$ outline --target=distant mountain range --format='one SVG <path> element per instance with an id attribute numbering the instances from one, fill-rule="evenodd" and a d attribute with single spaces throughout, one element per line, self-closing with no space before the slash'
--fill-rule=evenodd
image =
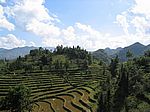
<path id="1" fill-rule="evenodd" d="M 116 49 L 104 48 L 106 49 L 100 49 L 96 51 L 92 52 L 92 54 L 95 58 L 100 59 L 105 62 L 108 63 L 110 62 L 111 58 L 115 57 L 117 54 L 120 60 L 121 61 L 125 61 L 127 60 L 126 55 L 126 53 L 129 49 L 132 52 L 134 57 L 140 56 L 144 54 L 144 52 L 148 50 L 149 48 L 150 50 L 150 44 L 146 46 L 138 42 L 135 43 L 129 46 L 122 48 L 120 47 Z M 30 50 L 36 49 L 39 47 L 32 47 L 34 46 L 30 47 L 26 46 L 27 47 L 21 47 L 10 49 L 8 49 L 0 48 L 0 59 L 5 59 L 5 58 L 10 60 L 15 59 L 20 56 L 25 56 L 23 55 L 29 54 Z M 53 51 L 56 48 L 50 47 L 45 47 L 45 48 Z"/>
<path id="2" fill-rule="evenodd" d="M 135 43 L 131 45 L 123 48 L 120 47 L 116 49 L 104 48 L 106 49 L 100 49 L 96 51 L 93 52 L 92 55 L 97 58 L 103 60 L 105 62 L 110 62 L 110 59 L 115 57 L 117 54 L 121 62 L 127 61 L 126 54 L 128 50 L 132 52 L 133 56 L 133 57 L 137 57 L 145 54 L 143 53 L 148 50 L 149 48 L 150 50 L 150 44 L 146 46 L 138 42 Z M 106 57 L 106 59 L 102 59 L 105 57 Z"/>
<path id="3" fill-rule="evenodd" d="M 39 47 L 35 47 L 31 46 L 32 47 L 24 46 L 26 47 L 21 47 L 10 49 L 8 49 L 0 48 L 0 59 L 6 59 L 11 60 L 15 59 L 20 56 L 25 56 L 25 55 L 30 53 L 30 50 L 36 49 Z M 52 47 L 45 47 L 45 48 L 50 50 L 54 50 L 54 48 Z"/>
<path id="4" fill-rule="evenodd" d="M 127 61 L 127 59 L 126 54 L 128 50 L 132 52 L 133 56 L 133 57 L 137 57 L 145 54 L 143 53 L 148 50 L 149 48 L 150 50 L 150 45 L 148 45 L 146 46 L 138 42 L 135 43 L 122 49 L 116 53 L 111 55 L 110 56 L 110 57 L 114 57 L 114 56 L 118 55 L 118 56 L 121 62 L 122 61 Z"/>

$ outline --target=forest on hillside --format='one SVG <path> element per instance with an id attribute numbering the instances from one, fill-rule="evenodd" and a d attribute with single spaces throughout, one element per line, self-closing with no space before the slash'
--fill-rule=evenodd
<path id="1" fill-rule="evenodd" d="M 139 57 L 134 57 L 130 50 L 127 51 L 126 54 L 127 61 L 123 62 L 120 61 L 117 55 L 108 63 L 103 61 L 105 59 L 98 59 L 93 57 L 90 52 L 87 51 L 79 46 L 75 47 L 65 47 L 61 46 L 57 46 L 55 50 L 53 51 L 48 50 L 41 47 L 37 49 L 31 50 L 29 54 L 28 54 L 23 57 L 19 56 L 16 60 L 9 60 L 5 59 L 0 61 L 0 112 L 10 111 L 13 112 L 25 112 L 29 111 L 38 112 L 36 111 L 43 112 L 58 112 L 56 111 L 63 112 L 105 112 L 150 112 L 150 50 L 145 51 L 144 55 Z M 53 101 L 54 98 L 56 102 Z"/>

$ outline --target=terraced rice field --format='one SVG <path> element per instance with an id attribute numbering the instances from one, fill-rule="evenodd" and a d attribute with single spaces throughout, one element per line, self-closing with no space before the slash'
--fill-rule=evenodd
<path id="1" fill-rule="evenodd" d="M 8 93 L 9 87 L 17 85 L 22 83 L 30 88 L 31 88 L 31 97 L 33 100 L 33 112 L 95 112 L 96 109 L 94 105 L 96 105 L 96 99 L 93 97 L 95 93 L 94 89 L 94 85 L 96 84 L 98 80 L 105 80 L 107 76 L 103 76 L 95 74 L 89 74 L 83 73 L 81 74 L 79 70 L 78 72 L 70 71 L 66 74 L 68 75 L 59 74 L 46 71 L 44 72 L 33 73 L 23 74 L 8 74 L 4 76 L 0 76 L 0 97 L 4 97 Z"/>

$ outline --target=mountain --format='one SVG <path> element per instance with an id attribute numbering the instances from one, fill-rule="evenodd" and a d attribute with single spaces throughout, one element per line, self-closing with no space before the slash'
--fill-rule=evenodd
<path id="1" fill-rule="evenodd" d="M 126 55 L 126 53 L 129 49 L 132 52 L 134 57 L 140 56 L 144 54 L 144 52 L 148 50 L 149 48 L 150 50 L 150 44 L 146 46 L 138 42 L 137 42 L 133 44 L 124 48 L 119 47 L 116 49 L 104 48 L 106 49 L 100 49 L 96 51 L 92 52 L 92 54 L 95 58 L 100 59 L 105 62 L 108 63 L 109 63 L 111 58 L 115 57 L 117 54 L 120 59 L 120 61 L 125 61 L 127 60 Z M 10 49 L 8 49 L 0 48 L 0 59 L 5 59 L 5 58 L 10 60 L 15 59 L 19 56 L 23 56 L 27 54 L 29 54 L 30 50 L 32 50 L 37 48 L 39 47 L 32 47 L 34 46 L 30 47 L 26 46 L 27 47 L 21 47 Z M 55 48 L 51 47 L 44 47 L 49 50 L 54 51 Z"/>
<path id="2" fill-rule="evenodd" d="M 23 56 L 29 53 L 31 51 L 29 50 L 36 49 L 36 47 L 29 47 L 25 46 L 27 47 L 21 47 L 10 49 L 6 49 L 0 48 L 0 59 L 9 59 L 10 60 L 15 59 L 20 56 Z"/>
<path id="3" fill-rule="evenodd" d="M 138 42 L 135 43 L 129 46 L 123 48 L 119 47 L 116 49 L 112 49 L 108 48 L 108 47 L 104 49 L 100 49 L 96 51 L 95 50 L 92 54 L 95 58 L 103 60 L 105 62 L 110 62 L 110 59 L 115 57 L 117 54 L 121 62 L 127 61 L 126 54 L 128 50 L 132 52 L 133 56 L 133 57 L 137 57 L 145 54 L 144 53 L 144 52 L 150 49 L 150 44 L 146 46 Z"/>
<path id="4" fill-rule="evenodd" d="M 105 51 L 104 49 L 99 49 L 99 50 L 92 52 L 92 56 L 97 59 L 99 59 L 106 63 L 109 63 L 110 61 L 110 59 L 108 55 Z"/>
<path id="5" fill-rule="evenodd" d="M 117 54 L 121 62 L 122 61 L 127 61 L 126 54 L 128 50 L 132 52 L 133 56 L 133 57 L 137 57 L 145 54 L 144 53 L 144 52 L 149 49 L 150 49 L 150 45 L 148 45 L 146 46 L 138 42 L 135 43 L 122 49 L 118 52 L 112 55 L 108 55 L 111 57 L 115 57 Z"/>
<path id="6" fill-rule="evenodd" d="M 146 46 L 146 51 L 150 49 L 150 44 Z"/>
<path id="7" fill-rule="evenodd" d="M 104 52 L 108 54 L 108 56 L 109 56 L 113 55 L 117 53 L 124 48 L 119 47 L 116 49 L 111 49 L 108 47 L 104 49 Z"/>
<path id="8" fill-rule="evenodd" d="M 0 47 L 0 52 L 5 50 L 7 49 L 1 48 Z"/>
<path id="9" fill-rule="evenodd" d="M 21 47 L 10 49 L 8 49 L 0 48 L 0 59 L 6 59 L 11 60 L 15 59 L 20 56 L 24 56 L 30 53 L 30 50 L 37 49 L 40 47 L 36 47 L 30 46 L 32 47 L 24 46 L 26 47 Z M 55 48 L 51 47 L 44 47 L 44 49 L 47 49 L 51 51 L 54 51 Z"/>

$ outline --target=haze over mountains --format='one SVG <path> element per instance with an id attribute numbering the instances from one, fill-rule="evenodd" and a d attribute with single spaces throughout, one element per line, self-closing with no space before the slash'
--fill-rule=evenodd
<path id="1" fill-rule="evenodd" d="M 125 61 L 127 60 L 126 55 L 126 53 L 129 49 L 132 52 L 134 57 L 140 56 L 143 55 L 146 50 L 150 49 L 150 44 L 146 46 L 138 42 L 135 43 L 129 46 L 123 48 L 119 47 L 115 49 L 106 48 L 104 49 L 100 49 L 96 51 L 92 52 L 92 55 L 96 58 L 103 60 L 105 62 L 109 63 L 111 58 L 115 57 L 117 54 L 120 60 L 121 61 Z M 10 49 L 8 49 L 0 48 L 0 59 L 5 59 L 5 58 L 10 60 L 15 59 L 20 56 L 25 56 L 23 55 L 29 54 L 30 50 L 38 48 L 39 47 L 32 47 L 34 46 L 30 47 L 26 46 L 25 47 L 21 47 Z M 47 47 L 46 49 L 52 50 L 56 49 L 52 47 Z"/>

